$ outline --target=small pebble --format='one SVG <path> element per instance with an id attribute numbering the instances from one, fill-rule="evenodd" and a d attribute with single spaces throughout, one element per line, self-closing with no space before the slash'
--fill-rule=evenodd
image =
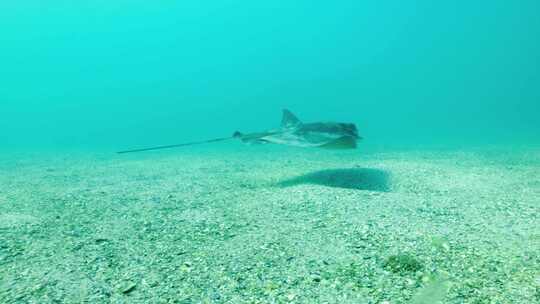
<path id="1" fill-rule="evenodd" d="M 127 282 L 121 290 L 121 291 L 123 294 L 127 294 L 131 292 L 136 288 L 136 284 L 132 282 Z"/>

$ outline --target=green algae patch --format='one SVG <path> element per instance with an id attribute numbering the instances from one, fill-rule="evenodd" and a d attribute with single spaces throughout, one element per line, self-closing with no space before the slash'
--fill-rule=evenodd
<path id="1" fill-rule="evenodd" d="M 387 258 L 382 266 L 387 269 L 395 273 L 415 272 L 423 269 L 423 265 L 414 257 L 412 255 L 405 253 L 394 255 Z"/>

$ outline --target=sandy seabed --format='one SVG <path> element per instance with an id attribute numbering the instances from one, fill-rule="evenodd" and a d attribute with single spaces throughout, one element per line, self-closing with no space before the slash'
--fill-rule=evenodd
<path id="1" fill-rule="evenodd" d="M 511 150 L 494 148 L 444 151 L 408 151 L 379 153 L 345 152 L 237 146 L 220 150 L 205 148 L 118 156 L 111 153 L 64 153 L 40 155 L 11 155 L 0 158 L 0 303 L 427 303 L 540 303 L 540 149 Z"/>

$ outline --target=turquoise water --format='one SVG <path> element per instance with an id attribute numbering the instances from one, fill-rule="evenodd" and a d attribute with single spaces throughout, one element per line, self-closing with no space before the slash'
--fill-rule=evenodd
<path id="1" fill-rule="evenodd" d="M 27 0 L 0 2 L 0 113 L 1 149 L 38 151 L 42 149 L 118 149 L 227 136 L 236 130 L 257 131 L 278 126 L 282 108 L 289 108 L 305 121 L 327 120 L 355 122 L 365 140 L 361 148 L 436 146 L 523 145 L 537 144 L 540 138 L 540 60 L 540 18 L 540 2 L 531 0 L 515 1 L 496 0 L 488 2 L 453 1 L 446 3 L 427 1 L 218 1 L 45 1 Z"/>
<path id="2" fill-rule="evenodd" d="M 540 1 L 274 1 L 0 0 L 0 303 L 339 303 L 420 304 L 421 303 L 540 303 Z M 234 132 L 258 132 L 279 127 L 283 109 L 290 109 L 304 122 L 335 121 L 356 124 L 362 140 L 358 150 L 330 151 L 276 145 L 245 146 L 236 141 L 117 156 L 116 151 L 181 143 L 232 136 Z M 349 125 L 340 125 L 350 135 L 332 145 L 353 146 L 354 129 Z M 323 143 L 328 137 L 313 135 L 305 144 Z M 304 131 L 322 124 L 301 125 Z M 299 126 L 290 114 L 289 124 Z M 259 140 L 237 134 L 242 140 Z"/>

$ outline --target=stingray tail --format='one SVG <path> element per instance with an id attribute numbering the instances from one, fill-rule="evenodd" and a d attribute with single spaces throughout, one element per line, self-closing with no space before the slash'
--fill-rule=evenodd
<path id="1" fill-rule="evenodd" d="M 157 150 L 173 148 L 188 146 L 203 144 L 216 142 L 228 140 L 234 138 L 235 138 L 234 134 L 233 137 L 218 138 L 201 141 L 184 143 L 171 145 L 160 146 L 145 148 L 135 149 L 131 150 L 119 151 L 116 153 L 121 154 L 140 152 L 146 151 Z"/>

